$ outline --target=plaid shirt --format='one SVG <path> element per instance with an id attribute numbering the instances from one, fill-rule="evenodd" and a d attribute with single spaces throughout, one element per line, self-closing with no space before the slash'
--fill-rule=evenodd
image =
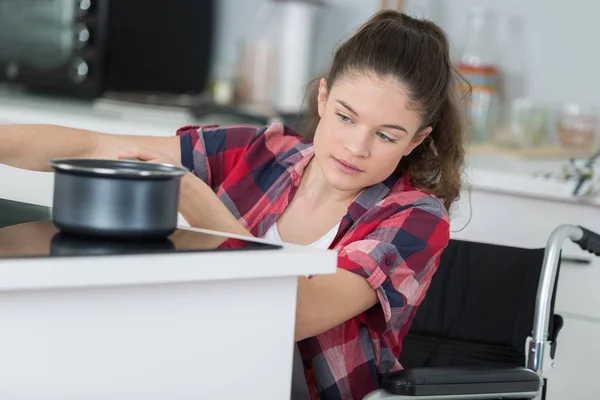
<path id="1" fill-rule="evenodd" d="M 350 206 L 330 247 L 338 251 L 338 267 L 363 276 L 378 293 L 379 303 L 367 311 L 326 332 L 298 342 L 312 399 L 361 399 L 370 392 L 378 388 L 380 375 L 403 369 L 398 360 L 402 345 L 402 339 L 407 333 L 418 306 L 422 301 L 439 262 L 439 257 L 449 240 L 449 220 L 445 209 L 440 200 L 411 186 L 407 177 L 393 175 L 386 180 L 364 190 Z M 181 128 L 177 133 L 181 139 L 182 163 L 212 188 L 227 207 L 253 235 L 261 238 L 283 213 L 299 185 L 303 171 L 314 154 L 312 144 L 304 141 L 288 127 L 277 123 L 265 128 L 243 127 L 194 126 Z"/>

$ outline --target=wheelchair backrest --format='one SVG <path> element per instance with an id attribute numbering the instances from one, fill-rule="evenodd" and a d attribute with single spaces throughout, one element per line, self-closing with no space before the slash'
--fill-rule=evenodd
<path id="1" fill-rule="evenodd" d="M 457 240 L 451 240 L 441 258 L 440 265 L 433 278 L 424 300 L 417 311 L 408 334 L 404 340 L 400 361 L 406 367 L 487 364 L 508 365 L 524 365 L 525 339 L 531 334 L 537 290 L 545 249 L 528 249 Z"/>

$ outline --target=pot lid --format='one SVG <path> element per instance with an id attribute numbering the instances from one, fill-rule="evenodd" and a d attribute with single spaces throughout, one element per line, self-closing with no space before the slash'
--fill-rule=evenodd
<path id="1" fill-rule="evenodd" d="M 137 177 L 160 178 L 165 178 L 182 176 L 186 171 L 184 168 L 169 164 L 146 162 L 135 160 L 86 159 L 68 159 L 64 158 L 50 160 L 50 166 L 56 171 L 71 173 L 78 173 L 88 175 L 96 175 L 116 177 L 128 177 L 133 178 Z"/>

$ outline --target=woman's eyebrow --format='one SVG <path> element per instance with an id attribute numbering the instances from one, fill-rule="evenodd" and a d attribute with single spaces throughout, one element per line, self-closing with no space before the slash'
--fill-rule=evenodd
<path id="1" fill-rule="evenodd" d="M 408 133 L 407 129 L 399 125 L 395 124 L 385 124 L 380 127 L 394 129 Z M 346 108 L 349 112 L 358 117 L 358 113 L 349 105 L 345 102 L 341 100 L 336 100 L 336 102 Z"/>

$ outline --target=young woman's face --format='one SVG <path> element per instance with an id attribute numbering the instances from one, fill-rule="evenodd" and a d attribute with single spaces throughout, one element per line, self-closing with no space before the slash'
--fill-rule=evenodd
<path id="1" fill-rule="evenodd" d="M 417 132 L 422 123 L 419 114 L 410 107 L 409 99 L 403 86 L 393 77 L 382 79 L 374 75 L 366 74 L 356 74 L 355 76 L 338 79 L 330 89 L 325 79 L 321 80 L 319 89 L 318 106 L 320 121 L 316 130 L 314 140 L 315 157 L 322 172 L 329 183 L 339 191 L 358 192 L 365 188 L 383 181 L 391 175 L 397 167 L 402 157 L 407 155 L 426 138 L 431 131 L 429 127 Z"/>

